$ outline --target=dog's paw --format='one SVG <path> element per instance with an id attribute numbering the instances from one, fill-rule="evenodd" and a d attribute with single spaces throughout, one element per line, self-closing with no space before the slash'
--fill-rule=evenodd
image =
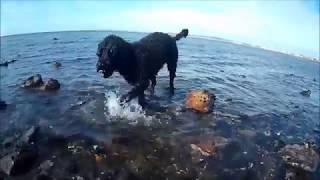
<path id="1" fill-rule="evenodd" d="M 169 95 L 172 96 L 174 95 L 175 88 L 171 87 L 169 89 Z"/>
<path id="2" fill-rule="evenodd" d="M 129 98 L 128 95 L 122 95 L 120 98 L 120 105 L 122 106 L 128 102 L 129 102 Z"/>

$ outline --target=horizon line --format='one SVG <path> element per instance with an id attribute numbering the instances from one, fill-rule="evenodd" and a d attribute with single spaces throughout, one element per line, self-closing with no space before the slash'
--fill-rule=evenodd
<path id="1" fill-rule="evenodd" d="M 198 35 L 195 34 L 191 35 L 187 35 L 193 38 L 197 38 L 201 39 L 210 38 L 215 38 L 216 41 L 219 41 L 226 42 L 239 45 L 253 48 L 260 49 L 268 51 L 275 52 L 295 57 L 306 59 L 313 61 L 320 62 L 320 54 L 316 57 L 311 56 L 307 56 L 303 54 L 295 54 L 292 52 L 288 52 L 290 51 L 285 52 L 278 50 L 267 48 L 262 45 L 253 44 L 245 42 L 227 39 L 220 37 L 204 35 Z M 119 32 L 138 33 L 146 33 L 159 32 L 157 31 L 148 32 L 144 31 L 139 31 L 129 30 L 131 31 L 125 30 L 116 30 L 110 29 L 108 30 L 104 29 L 100 29 L 94 30 L 86 29 L 84 30 L 62 30 L 54 31 L 32 32 L 15 34 L 1 35 L 0 33 L 0 38 L 5 37 L 15 36 L 28 35 L 36 34 L 49 33 L 71 32 Z M 178 33 L 166 32 L 165 33 L 172 34 L 176 34 Z M 211 40 L 213 39 L 208 39 Z"/>

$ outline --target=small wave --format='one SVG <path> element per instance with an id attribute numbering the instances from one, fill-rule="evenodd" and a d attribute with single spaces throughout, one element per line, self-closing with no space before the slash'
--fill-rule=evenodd
<path id="1" fill-rule="evenodd" d="M 105 113 L 104 113 L 106 117 L 111 117 L 110 119 L 108 118 L 111 122 L 118 121 L 128 121 L 128 123 L 132 125 L 136 125 L 139 123 L 141 123 L 147 126 L 151 125 L 151 124 L 155 119 L 151 116 L 146 115 L 145 111 L 142 108 L 135 99 L 131 101 L 123 106 L 121 106 L 120 102 L 120 98 L 117 94 L 116 92 L 107 92 L 106 91 L 105 96 L 106 99 L 104 103 L 105 105 L 104 109 Z"/>

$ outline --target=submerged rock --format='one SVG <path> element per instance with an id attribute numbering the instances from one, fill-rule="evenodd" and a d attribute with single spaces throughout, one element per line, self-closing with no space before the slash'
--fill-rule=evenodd
<path id="1" fill-rule="evenodd" d="M 56 61 L 55 62 L 54 61 L 52 65 L 56 68 L 58 68 L 62 66 L 62 64 Z"/>
<path id="2" fill-rule="evenodd" d="M 53 166 L 54 166 L 54 162 L 50 160 L 45 160 L 47 161 L 42 162 L 39 167 L 39 169 L 41 172 L 41 174 L 48 174 L 48 173 Z"/>
<path id="3" fill-rule="evenodd" d="M 204 156 L 210 156 L 216 154 L 217 149 L 216 148 L 214 144 L 212 144 L 206 143 L 208 144 L 202 143 L 198 143 L 200 144 L 192 144 L 189 146 L 193 149 L 192 150 L 198 151 Z"/>
<path id="4" fill-rule="evenodd" d="M 60 87 L 60 82 L 59 84 L 58 80 L 50 78 L 41 88 L 43 90 L 51 91 L 54 90 L 58 90 Z"/>
<path id="5" fill-rule="evenodd" d="M 0 100 L 0 110 L 2 110 L 6 109 L 7 105 L 5 101 Z"/>
<path id="6" fill-rule="evenodd" d="M 203 161 L 203 157 L 215 156 L 218 153 L 229 143 L 229 140 L 223 137 L 219 136 L 212 136 L 214 137 L 208 136 L 209 137 L 203 136 L 205 137 L 197 137 L 201 139 L 196 139 L 192 141 L 197 141 L 195 142 L 190 144 L 191 151 L 190 151 L 192 162 L 197 163 Z"/>
<path id="7" fill-rule="evenodd" d="M 6 61 L 2 63 L 0 63 L 0 66 L 8 66 L 9 63 Z"/>
<path id="8" fill-rule="evenodd" d="M 185 103 L 187 108 L 192 109 L 198 112 L 206 113 L 211 111 L 214 104 L 215 99 L 216 99 L 214 94 L 207 92 L 209 91 L 203 90 L 192 90 L 194 91 L 190 91 L 186 99 L 186 103 Z"/>
<path id="9" fill-rule="evenodd" d="M 30 143 L 34 141 L 37 135 L 39 128 L 40 127 L 35 127 L 33 126 L 30 128 L 21 136 L 20 141 L 23 143 Z"/>
<path id="10" fill-rule="evenodd" d="M 58 38 L 54 37 L 53 40 L 58 40 Z"/>
<path id="11" fill-rule="evenodd" d="M 20 135 L 17 135 L 11 136 L 5 139 L 1 145 L 2 145 L 2 155 L 0 155 L 0 171 L 1 171 L 10 176 L 15 175 L 17 175 L 25 173 L 29 170 L 30 170 L 38 155 L 38 149 L 35 143 L 36 135 L 37 137 L 38 127 L 32 127 Z"/>
<path id="12" fill-rule="evenodd" d="M 279 151 L 279 153 L 284 162 L 289 165 L 293 167 L 299 168 L 309 172 L 313 172 L 316 170 L 319 163 L 319 155 L 311 148 L 306 146 L 295 144 L 293 145 L 287 145 Z"/>
<path id="13" fill-rule="evenodd" d="M 27 88 L 38 88 L 43 85 L 43 81 L 41 75 L 39 74 L 35 74 L 37 75 L 34 75 L 30 77 L 26 80 L 23 82 L 22 87 Z"/>
<path id="14" fill-rule="evenodd" d="M 311 94 L 311 90 L 304 90 L 299 93 L 304 96 L 308 96 L 308 98 Z"/>
<path id="15" fill-rule="evenodd" d="M 6 155 L 0 159 L 0 170 L 4 172 L 6 174 L 10 176 L 14 175 L 18 175 L 27 172 L 32 166 L 34 162 L 38 155 L 38 151 L 35 145 L 29 144 L 31 145 L 24 145 L 12 152 Z"/>
<path id="16" fill-rule="evenodd" d="M 10 64 L 15 62 L 16 61 L 18 60 L 12 60 L 10 61 L 6 61 L 2 63 L 0 63 L 0 66 L 8 66 Z"/>

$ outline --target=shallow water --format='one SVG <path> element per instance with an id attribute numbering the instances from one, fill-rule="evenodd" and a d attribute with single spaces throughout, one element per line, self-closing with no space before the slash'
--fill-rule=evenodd
<path id="1" fill-rule="evenodd" d="M 144 36 L 144 33 L 114 32 L 63 32 L 31 34 L 1 37 L 1 61 L 16 59 L 17 61 L 7 67 L 1 67 L 1 98 L 10 104 L 5 111 L 0 111 L 0 139 L 5 137 L 8 133 L 34 125 L 39 126 L 49 126 L 58 134 L 67 136 L 77 134 L 90 137 L 99 142 L 109 142 L 115 137 L 127 137 L 133 141 L 127 148 L 130 160 L 150 154 L 158 139 L 171 150 L 152 155 L 161 159 L 158 164 L 150 160 L 150 166 L 164 168 L 173 164 L 185 169 L 195 168 L 192 177 L 205 178 L 238 178 L 250 176 L 259 178 L 270 177 L 269 169 L 276 169 L 277 174 L 274 178 L 283 177 L 277 152 L 281 147 L 275 144 L 281 142 L 285 144 L 312 142 L 319 146 L 320 138 L 315 128 L 319 128 L 319 73 L 319 63 L 305 60 L 283 54 L 229 43 L 216 40 L 200 39 L 189 37 L 178 42 L 179 56 L 174 96 L 170 98 L 168 90 L 169 83 L 168 72 L 165 66 L 159 73 L 154 96 L 146 96 L 154 108 L 144 110 L 134 101 L 122 109 L 118 103 L 118 97 L 127 92 L 130 86 L 117 74 L 106 80 L 95 70 L 97 43 L 107 35 L 116 34 L 129 41 L 135 41 Z M 201 165 L 195 165 L 186 158 L 179 156 L 188 154 L 191 140 L 224 137 L 236 147 L 224 150 L 221 156 L 207 159 L 205 168 Z M 203 115 L 183 110 L 184 99 L 189 89 L 207 89 L 215 93 L 217 99 L 213 113 Z M 36 73 L 40 73 L 43 79 L 54 78 L 59 80 L 61 87 L 58 92 L 41 92 L 34 90 L 25 90 L 20 87 L 23 80 Z M 311 89 L 311 97 L 302 96 L 300 92 L 305 89 Z M 153 177 L 148 170 L 142 170 L 139 175 L 143 177 Z M 51 65 L 55 60 L 63 64 L 58 70 Z M 171 175 L 162 173 L 163 177 L 171 177 Z M 319 176 L 319 169 L 313 176 Z M 169 161 L 174 157 L 177 162 Z M 52 40 L 55 36 L 59 40 Z"/>

